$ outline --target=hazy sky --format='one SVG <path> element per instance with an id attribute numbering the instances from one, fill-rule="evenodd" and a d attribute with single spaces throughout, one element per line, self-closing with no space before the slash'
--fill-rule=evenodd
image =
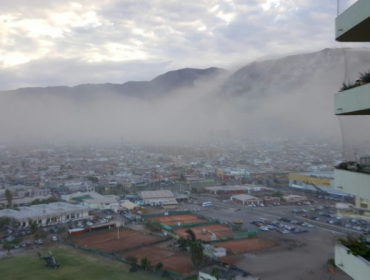
<path id="1" fill-rule="evenodd" d="M 129 80 L 148 80 L 167 71 L 185 67 L 205 68 L 212 66 L 231 68 L 261 57 L 277 54 L 312 51 L 328 47 L 341 47 L 334 40 L 334 21 L 337 11 L 336 0 L 203 0 L 191 1 L 169 0 L 84 0 L 77 1 L 59 0 L 1 0 L 0 21 L 0 90 L 10 89 L 27 86 L 74 85 L 85 83 L 102 83 L 107 82 L 122 83 Z M 342 10 L 355 0 L 342 0 Z"/>

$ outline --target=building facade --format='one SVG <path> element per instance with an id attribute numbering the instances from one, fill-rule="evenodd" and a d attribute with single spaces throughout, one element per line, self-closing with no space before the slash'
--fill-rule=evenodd
<path id="1" fill-rule="evenodd" d="M 339 190 L 343 192 L 349 193 L 355 196 L 355 208 L 364 213 L 368 213 L 370 198 L 370 173 L 368 169 L 368 161 L 360 159 L 369 155 L 364 154 L 358 154 L 356 150 L 356 161 L 355 168 L 351 167 L 351 161 L 343 162 L 336 168 L 334 173 L 335 181 L 335 187 Z M 342 42 L 370 42 L 370 0 L 358 0 L 342 13 L 338 15 L 335 21 L 335 36 L 337 41 Z M 335 94 L 334 103 L 334 109 L 335 115 L 345 116 L 364 115 L 370 115 L 370 82 L 362 80 L 351 88 L 339 92 Z M 370 262 L 364 259 L 360 256 L 356 256 L 347 253 L 347 249 L 338 243 L 335 248 L 335 264 L 355 280 L 362 280 L 369 279 L 370 271 Z M 365 150 L 359 150 L 365 151 L 370 148 L 365 146 Z M 360 137 L 357 133 L 356 137 Z"/>

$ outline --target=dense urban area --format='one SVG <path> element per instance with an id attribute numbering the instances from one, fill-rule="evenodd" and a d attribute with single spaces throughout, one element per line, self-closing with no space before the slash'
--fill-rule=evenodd
<path id="1" fill-rule="evenodd" d="M 31 254 L 32 259 L 38 259 L 36 252 L 55 254 L 50 257 L 40 255 L 49 266 L 62 267 L 64 255 L 73 250 L 74 254 L 93 254 L 107 262 L 114 258 L 116 262 L 125 263 L 135 275 L 145 272 L 160 276 L 182 279 L 204 275 L 231 277 L 242 276 L 247 279 L 275 279 L 276 275 L 290 279 L 326 279 L 332 275 L 334 251 L 333 244 L 348 233 L 357 236 L 370 233 L 370 221 L 357 218 L 352 206 L 355 202 L 354 197 L 335 189 L 333 185 L 333 168 L 341 159 L 341 147 L 333 143 L 298 140 L 266 139 L 262 141 L 247 140 L 215 142 L 208 145 L 124 145 L 94 148 L 87 145 L 79 147 L 57 146 L 45 148 L 1 146 L 0 151 L 0 220 L 1 256 Z M 350 279 L 344 273 L 336 271 L 336 279 Z M 349 216 L 345 218 L 337 213 L 344 209 Z"/>
<path id="2" fill-rule="evenodd" d="M 370 68 L 369 50 L 363 44 L 370 41 L 370 0 L 310 1 L 92 1 L 13 1 L 4 0 L 0 14 L 0 276 L 0 280 L 92 280 L 145 280 L 149 279 L 204 280 L 370 280 Z M 341 48 L 333 49 L 333 32 Z M 209 67 L 204 69 L 181 68 L 189 65 Z M 324 45 L 323 51 L 310 52 Z"/>

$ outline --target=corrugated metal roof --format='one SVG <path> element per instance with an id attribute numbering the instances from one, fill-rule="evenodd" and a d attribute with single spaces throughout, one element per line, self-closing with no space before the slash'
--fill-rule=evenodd
<path id="1" fill-rule="evenodd" d="M 175 197 L 172 192 L 173 191 L 167 190 L 159 190 L 155 191 L 142 191 L 140 192 L 140 196 L 142 199 L 146 199 L 163 198 L 173 198 Z"/>

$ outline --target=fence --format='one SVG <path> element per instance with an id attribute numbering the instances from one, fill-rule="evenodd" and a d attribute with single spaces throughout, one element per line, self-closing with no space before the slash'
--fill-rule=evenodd
<path id="1" fill-rule="evenodd" d="M 239 230 L 234 232 L 234 239 L 242 239 L 256 236 L 258 235 L 258 231 L 257 230 L 252 228 L 253 229 L 249 229 Z"/>
<path id="2" fill-rule="evenodd" d="M 113 257 L 117 260 L 126 264 L 130 265 L 130 262 L 129 262 L 124 258 L 116 252 L 111 253 L 102 250 L 89 248 L 82 246 L 79 245 L 69 240 L 66 240 L 66 243 L 78 249 L 89 252 L 107 257 Z M 166 270 L 168 276 L 174 279 L 183 279 L 183 275 L 180 273 Z M 151 244 L 145 245 L 121 251 L 121 252 L 139 249 L 140 248 L 163 242 L 167 240 L 160 240 L 162 241 L 155 242 Z"/>
<path id="3" fill-rule="evenodd" d="M 198 215 L 188 210 L 186 211 L 167 211 L 168 215 L 168 216 L 181 215 L 191 214 Z M 153 214 L 146 214 L 142 215 L 142 218 L 145 219 L 159 217 L 161 217 L 165 215 L 162 213 L 155 213 Z"/>

